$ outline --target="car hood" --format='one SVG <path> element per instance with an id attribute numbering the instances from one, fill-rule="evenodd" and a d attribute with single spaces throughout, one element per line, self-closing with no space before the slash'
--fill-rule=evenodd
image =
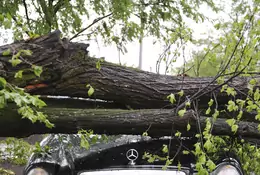
<path id="1" fill-rule="evenodd" d="M 141 136 L 130 135 L 126 135 L 108 136 L 108 141 L 101 141 L 90 145 L 90 149 L 86 149 L 80 146 L 81 139 L 80 135 L 74 134 L 66 135 L 68 134 L 51 134 L 44 139 L 40 144 L 43 149 L 47 147 L 50 148 L 47 152 L 38 153 L 34 153 L 29 160 L 28 164 L 24 170 L 28 170 L 35 165 L 44 164 L 53 165 L 61 171 L 71 172 L 71 174 L 84 170 L 102 169 L 117 166 L 126 166 L 130 163 L 126 156 L 126 152 L 130 149 L 135 149 L 139 152 L 139 156 L 137 160 L 135 160 L 136 165 L 145 165 L 149 164 L 148 162 L 142 158 L 143 154 L 147 152 L 160 155 L 165 157 L 166 155 L 162 153 L 162 144 L 169 144 L 169 137 L 157 138 L 153 138 Z M 176 154 L 181 152 L 180 145 L 186 143 L 186 147 L 191 146 L 196 143 L 189 139 L 183 140 L 172 139 L 170 143 L 171 143 L 171 156 L 177 155 L 176 160 L 185 162 L 185 166 L 189 166 L 194 161 L 192 156 Z M 157 165 L 162 165 L 166 162 L 155 161 L 150 164 Z"/>

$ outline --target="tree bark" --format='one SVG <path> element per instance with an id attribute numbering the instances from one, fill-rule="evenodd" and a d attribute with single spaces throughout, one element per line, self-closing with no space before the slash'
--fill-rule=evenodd
<path id="1" fill-rule="evenodd" d="M 178 96 L 176 93 L 183 89 L 184 94 L 180 102 L 184 102 L 188 98 L 200 91 L 197 95 L 197 97 L 203 93 L 208 92 L 199 98 L 199 104 L 206 106 L 212 95 L 212 89 L 216 94 L 220 105 L 225 103 L 229 100 L 229 96 L 224 93 L 219 93 L 219 84 L 214 81 L 210 84 L 213 78 L 197 78 L 160 75 L 143 71 L 133 68 L 126 67 L 89 57 L 87 52 L 88 44 L 68 42 L 66 39 L 60 40 L 58 31 L 39 38 L 3 46 L 0 47 L 0 68 L 1 66 L 0 76 L 4 76 L 8 81 L 21 87 L 30 87 L 27 85 L 42 84 L 48 85 L 41 88 L 27 88 L 26 90 L 32 94 L 49 95 L 60 95 L 65 96 L 89 98 L 87 84 L 89 84 L 96 90 L 90 98 L 100 99 L 115 102 L 120 105 L 135 109 L 148 108 L 171 108 L 176 106 L 169 103 L 167 96 L 174 92 L 178 102 Z M 229 85 L 235 87 L 239 90 L 236 98 L 243 98 L 243 92 L 248 92 L 248 86 L 249 78 L 243 77 L 238 77 L 229 82 Z M 23 63 L 13 68 L 8 60 L 21 49 L 29 49 L 34 53 L 30 56 L 22 56 Z M 34 76 L 33 72 L 27 69 L 32 65 L 43 66 L 44 70 L 40 78 Z M 22 79 L 15 79 L 14 74 L 21 69 L 26 69 Z M 3 52 L 8 49 L 11 49 L 11 54 L 3 56 Z M 97 69 L 97 62 L 101 63 L 101 70 Z"/>
<path id="2" fill-rule="evenodd" d="M 95 133 L 104 134 L 141 134 L 146 131 L 147 131 L 150 136 L 157 137 L 174 135 L 176 131 L 180 131 L 183 136 L 193 136 L 198 133 L 198 125 L 203 132 L 203 130 L 206 124 L 206 117 L 202 116 L 198 119 L 192 110 L 187 111 L 183 117 L 178 116 L 173 114 L 171 109 L 154 109 L 132 110 L 110 109 L 88 109 L 66 108 L 46 108 L 42 110 L 45 114 L 47 114 L 50 121 L 55 124 L 55 127 L 51 129 L 46 128 L 43 124 L 37 122 L 33 124 L 28 119 L 23 119 L 18 115 L 15 107 L 13 108 L 10 107 L 0 111 L 0 116 L 1 120 L 0 125 L 0 136 L 5 136 L 25 137 L 32 134 L 57 133 L 77 133 L 79 129 L 92 129 Z M 239 136 L 249 138 L 260 138 L 260 133 L 257 128 L 259 123 L 246 122 L 242 121 L 238 123 L 238 131 L 234 134 L 231 130 L 230 126 L 226 123 L 226 119 L 218 118 L 214 124 L 212 134 L 221 135 Z M 187 126 L 188 122 L 191 126 L 190 131 L 187 131 Z"/>
<path id="3" fill-rule="evenodd" d="M 55 128 L 49 129 L 39 123 L 34 124 L 18 115 L 15 107 L 9 107 L 0 111 L 1 122 L 0 123 L 0 136 L 19 136 L 24 137 L 32 134 L 55 133 L 75 133 L 80 129 L 93 129 L 96 133 L 117 134 L 141 134 L 147 130 L 150 136 L 159 136 L 170 135 L 178 130 L 181 131 L 183 136 L 193 136 L 197 133 L 198 125 L 202 131 L 204 129 L 206 116 L 201 116 L 197 120 L 192 110 L 188 111 L 183 118 L 176 116 L 176 106 L 192 97 L 192 99 L 199 98 L 199 105 L 200 109 L 208 105 L 208 101 L 212 96 L 212 91 L 216 94 L 219 106 L 223 106 L 230 98 L 227 94 L 219 92 L 221 86 L 212 78 L 202 78 L 180 77 L 154 74 L 136 69 L 122 66 L 90 57 L 87 52 L 88 44 L 68 42 L 67 39 L 60 39 L 58 30 L 46 36 L 34 39 L 23 41 L 0 47 L 0 76 L 6 77 L 7 81 L 20 87 L 24 87 L 26 91 L 32 94 L 47 95 L 54 95 L 87 98 L 100 99 L 105 101 L 94 100 L 94 103 L 82 100 L 83 101 L 68 99 L 70 104 L 60 99 L 55 102 L 49 101 L 49 107 L 42 110 L 49 116 L 50 121 L 55 124 Z M 252 138 L 259 138 L 260 135 L 257 129 L 258 123 L 251 123 L 254 114 L 245 118 L 246 120 L 238 123 L 239 127 L 235 135 Z M 251 78 L 243 77 L 237 77 L 228 82 L 230 86 L 236 87 L 238 95 L 235 98 L 244 98 L 244 93 L 248 92 L 248 83 Z M 214 124 L 212 133 L 219 135 L 234 135 L 226 122 L 225 116 L 223 114 Z M 9 61 L 13 55 L 24 49 L 32 51 L 32 56 L 22 55 L 19 57 L 23 62 L 17 66 L 13 67 Z M 43 72 L 40 77 L 36 77 L 31 69 L 27 69 L 34 65 L 43 66 Z M 176 102 L 173 106 L 166 97 L 172 93 L 176 95 Z M 90 84 L 95 90 L 94 94 L 89 98 L 86 84 Z M 15 73 L 20 69 L 24 70 L 22 79 L 14 78 Z M 184 94 L 181 98 L 177 93 L 183 89 Z M 188 122 L 191 126 L 191 130 L 187 132 L 187 126 Z M 10 49 L 10 55 L 3 52 Z M 127 109 L 142 109 L 140 110 L 125 110 Z M 97 63 L 101 64 L 100 71 Z M 38 84 L 44 84 L 39 88 Z M 99 109 L 89 109 L 91 108 L 101 108 Z"/>

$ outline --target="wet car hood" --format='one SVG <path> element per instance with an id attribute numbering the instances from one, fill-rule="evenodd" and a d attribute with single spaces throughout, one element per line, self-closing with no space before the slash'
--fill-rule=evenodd
<path id="1" fill-rule="evenodd" d="M 181 154 L 183 146 L 189 147 L 193 145 L 194 141 L 189 139 L 183 140 L 170 140 L 166 137 L 158 139 L 148 137 L 127 135 L 109 136 L 107 142 L 102 141 L 91 145 L 89 149 L 82 148 L 80 145 L 81 140 L 80 135 L 53 134 L 45 138 L 41 143 L 41 147 L 50 147 L 49 151 L 45 153 L 34 153 L 29 160 L 28 164 L 25 169 L 25 175 L 31 168 L 41 166 L 49 169 L 55 174 L 76 174 L 83 170 L 92 170 L 103 169 L 112 167 L 125 166 L 129 166 L 129 160 L 126 156 L 126 154 L 129 149 L 133 149 L 137 150 L 139 155 L 135 162 L 136 165 L 164 165 L 166 161 L 156 161 L 152 163 L 149 163 L 142 158 L 145 152 L 163 156 L 167 156 L 162 151 L 162 145 L 171 143 L 171 147 L 170 156 L 175 156 L 176 163 L 174 162 L 177 166 L 178 161 L 182 162 L 182 166 L 190 167 L 190 164 L 195 162 L 195 158 L 190 155 L 185 155 Z"/>

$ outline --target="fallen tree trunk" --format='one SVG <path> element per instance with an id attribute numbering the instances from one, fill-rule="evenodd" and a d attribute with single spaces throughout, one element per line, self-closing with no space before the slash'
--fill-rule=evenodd
<path id="1" fill-rule="evenodd" d="M 202 132 L 206 124 L 206 117 L 201 116 L 198 120 L 192 110 L 186 112 L 183 118 L 172 114 L 172 110 L 168 109 L 160 109 L 132 110 L 110 109 L 86 109 L 64 108 L 46 108 L 42 111 L 48 115 L 50 121 L 54 123 L 55 127 L 51 129 L 46 128 L 42 123 L 32 123 L 26 119 L 21 120 L 21 116 L 18 115 L 15 108 L 7 108 L 0 111 L 0 116 L 1 120 L 0 125 L 0 136 L 7 136 L 24 137 L 33 134 L 56 133 L 77 133 L 79 129 L 93 129 L 95 133 L 106 134 L 141 134 L 146 131 L 147 131 L 150 136 L 158 137 L 163 136 L 169 136 L 177 131 L 181 132 L 183 136 L 193 136 L 198 133 L 198 122 L 202 130 Z M 260 138 L 260 133 L 257 128 L 259 123 L 246 122 L 242 121 L 238 123 L 238 130 L 235 135 L 231 130 L 230 126 L 226 123 L 226 119 L 218 118 L 213 127 L 212 133 L 216 135 L 230 135 L 252 138 Z M 190 131 L 187 131 L 187 126 L 188 122 L 191 126 Z"/>
<path id="2" fill-rule="evenodd" d="M 223 93 L 219 93 L 219 86 L 216 82 L 212 82 L 213 78 L 201 78 L 179 77 L 155 74 L 128 67 L 121 66 L 97 59 L 89 57 L 87 52 L 88 44 L 68 42 L 66 39 L 60 40 L 59 35 L 57 31 L 46 36 L 31 40 L 18 42 L 10 45 L 0 46 L 0 53 L 0 76 L 4 76 L 8 81 L 21 87 L 26 87 L 27 91 L 33 94 L 54 95 L 60 95 L 74 97 L 88 97 L 86 84 L 90 84 L 95 90 L 91 98 L 101 99 L 115 102 L 119 104 L 127 106 L 134 109 L 147 108 L 171 108 L 175 106 L 170 104 L 166 97 L 172 93 L 176 93 L 183 89 L 185 97 L 182 97 L 182 101 L 200 91 L 197 96 L 205 93 L 199 100 L 199 105 L 207 105 L 208 101 L 212 94 L 206 92 L 216 91 L 219 104 L 224 104 L 229 100 L 229 96 Z M 234 78 L 229 84 L 239 89 L 237 98 L 243 98 L 243 92 L 248 92 L 248 86 L 249 78 L 242 77 L 238 78 Z M 30 56 L 22 55 L 23 62 L 14 68 L 9 61 L 13 55 L 22 49 L 30 50 L 34 53 Z M 27 69 L 32 65 L 43 66 L 44 70 L 40 78 L 34 76 L 33 72 Z M 21 69 L 26 69 L 23 73 L 23 79 L 14 79 L 15 73 Z M 44 84 L 41 88 L 27 85 Z M 9 55 L 3 54 L 8 49 L 12 50 Z M 101 64 L 101 68 L 99 71 L 97 62 Z"/>

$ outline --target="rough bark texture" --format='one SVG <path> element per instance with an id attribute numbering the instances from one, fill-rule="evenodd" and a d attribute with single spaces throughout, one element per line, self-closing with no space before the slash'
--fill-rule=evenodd
<path id="1" fill-rule="evenodd" d="M 0 111 L 0 116 L 1 120 L 0 127 L 0 136 L 17 136 L 24 137 L 32 134 L 55 133 L 75 133 L 80 129 L 93 129 L 95 133 L 118 134 L 141 134 L 147 130 L 150 136 L 158 136 L 167 135 L 169 136 L 177 131 L 181 131 L 183 136 L 194 136 L 198 131 L 198 122 L 202 130 L 205 127 L 206 117 L 201 116 L 198 120 L 192 110 L 186 112 L 183 118 L 172 114 L 172 110 L 168 109 L 157 109 L 135 110 L 107 109 L 86 109 L 64 108 L 46 108 L 42 111 L 49 116 L 49 120 L 55 124 L 55 126 L 52 130 L 39 123 L 32 124 L 31 122 L 25 119 L 21 120 L 19 115 L 17 113 L 15 108 L 9 108 Z M 260 134 L 257 129 L 258 123 L 246 122 L 242 121 L 238 123 L 239 128 L 236 134 L 243 137 L 254 138 L 260 138 Z M 234 135 L 229 125 L 225 121 L 227 119 L 219 118 L 214 124 L 212 133 L 218 135 Z M 188 122 L 191 126 L 191 130 L 187 132 L 187 126 Z"/>
<path id="2" fill-rule="evenodd" d="M 177 130 L 181 131 L 183 135 L 193 136 L 197 131 L 198 122 L 203 130 L 206 117 L 201 116 L 199 120 L 195 119 L 191 111 L 185 114 L 183 118 L 177 117 L 172 110 L 163 108 L 173 108 L 177 106 L 169 104 L 167 96 L 172 93 L 176 93 L 183 89 L 184 95 L 180 100 L 181 103 L 191 97 L 195 98 L 200 96 L 199 101 L 200 106 L 207 106 L 208 99 L 212 97 L 211 90 L 216 93 L 219 106 L 226 104 L 230 97 L 224 93 L 219 93 L 219 85 L 210 78 L 198 78 L 167 76 L 151 73 L 132 68 L 126 67 L 89 57 L 87 51 L 88 45 L 81 43 L 72 43 L 65 39 L 61 40 L 59 36 L 60 32 L 56 31 L 46 36 L 31 40 L 18 42 L 0 47 L 0 76 L 5 77 L 8 81 L 20 87 L 25 87 L 25 90 L 32 94 L 47 95 L 57 95 L 88 98 L 86 84 L 89 84 L 96 90 L 90 98 L 106 100 L 104 101 L 95 101 L 95 105 L 86 101 L 76 102 L 72 100 L 73 105 L 79 105 L 70 109 L 71 105 L 60 100 L 58 103 L 49 103 L 52 108 L 46 108 L 46 112 L 51 122 L 55 123 L 55 129 L 48 129 L 40 123 L 33 124 L 29 121 L 21 118 L 16 112 L 16 108 L 6 108 L 0 112 L 1 121 L 0 124 L 0 136 L 26 136 L 31 134 L 54 133 L 74 133 L 81 129 L 93 129 L 96 133 L 119 134 L 141 134 L 149 128 L 148 133 L 153 136 L 169 135 Z M 260 135 L 257 130 L 257 123 L 248 122 L 253 118 L 252 115 L 245 120 L 239 123 L 239 128 L 236 135 L 255 138 L 259 138 Z M 245 77 L 236 77 L 228 84 L 235 87 L 239 90 L 236 98 L 243 98 L 243 92 L 248 92 L 248 83 L 250 79 Z M 231 129 L 222 117 L 214 124 L 213 133 L 221 135 L 232 135 Z M 22 63 L 15 67 L 12 66 L 9 61 L 14 53 L 15 54 L 22 49 L 30 50 L 34 53 L 31 56 L 21 55 Z M 33 65 L 43 66 L 43 72 L 41 77 L 36 77 L 32 70 L 28 69 Z M 15 79 L 14 74 L 22 68 L 24 71 L 22 79 Z M 191 124 L 191 131 L 187 132 L 186 129 L 188 122 Z M 8 49 L 12 50 L 9 55 L 3 54 Z M 97 62 L 101 63 L 101 70 L 97 69 Z M 45 84 L 41 88 L 30 85 Z M 109 109 L 88 109 L 101 107 Z M 144 109 L 142 110 L 121 110 L 126 109 Z M 178 94 L 176 98 L 178 102 Z M 66 105 L 62 107 L 58 105 Z M 148 110 L 152 108 L 156 109 Z"/>
<path id="3" fill-rule="evenodd" d="M 47 87 L 30 89 L 26 89 L 31 93 L 35 94 L 54 95 L 61 95 L 75 97 L 88 97 L 86 84 L 90 84 L 95 90 L 94 94 L 91 97 L 115 102 L 119 104 L 127 106 L 131 108 L 172 108 L 166 97 L 171 93 L 176 93 L 183 89 L 184 93 L 182 101 L 203 89 L 198 95 L 206 92 L 210 92 L 215 88 L 219 86 L 215 81 L 203 90 L 214 78 L 198 78 L 167 76 L 151 73 L 132 68 L 125 67 L 106 62 L 101 62 L 101 71 L 96 68 L 97 59 L 89 57 L 86 50 L 89 45 L 81 43 L 70 43 L 66 39 L 60 40 L 58 31 L 45 36 L 34 40 L 23 41 L 0 47 L 0 67 L 2 67 L 0 75 L 5 77 L 11 82 L 21 87 L 29 85 L 43 83 L 48 85 Z M 33 64 L 44 66 L 44 72 L 40 78 L 35 77 L 32 71 L 28 70 L 24 71 L 23 79 L 13 79 L 14 75 L 17 70 L 30 67 L 27 63 L 21 64 L 16 67 L 12 67 L 8 61 L 12 56 L 2 56 L 3 51 L 11 48 L 11 53 L 15 53 L 22 49 L 28 49 L 33 52 L 32 56 L 23 56 L 22 58 L 27 62 Z M 242 77 L 231 80 L 230 84 L 243 92 L 247 92 L 248 88 L 248 78 L 240 78 Z M 208 93 L 199 98 L 199 105 L 207 104 L 208 100 L 213 94 Z M 220 105 L 228 100 L 228 96 L 218 93 L 217 97 Z M 244 95 L 239 93 L 237 99 Z"/>

